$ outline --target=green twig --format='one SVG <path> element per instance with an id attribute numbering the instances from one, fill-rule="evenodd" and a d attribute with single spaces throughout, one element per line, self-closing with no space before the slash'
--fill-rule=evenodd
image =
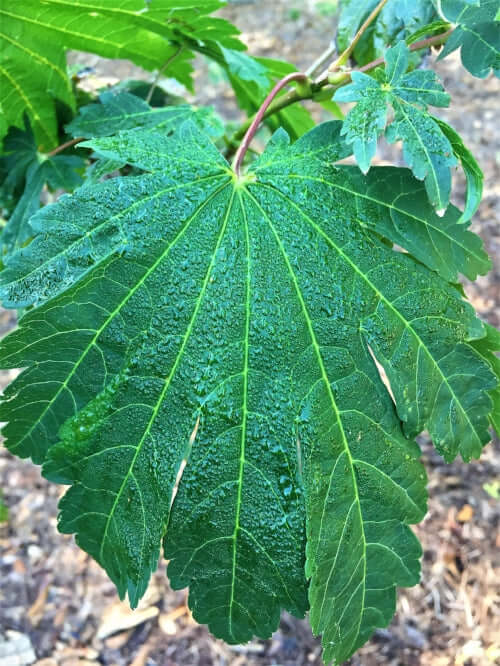
<path id="1" fill-rule="evenodd" d="M 262 119 L 264 120 L 270 116 L 297 102 L 309 99 L 314 99 L 316 95 L 325 88 L 333 94 L 338 88 L 350 82 L 351 78 L 351 71 L 346 71 L 341 81 L 334 85 L 329 80 L 326 72 L 324 77 L 311 84 L 310 90 L 296 89 L 278 98 L 274 99 L 265 112 Z M 414 43 L 408 47 L 410 51 L 415 51 L 428 48 L 434 46 L 439 46 L 446 42 L 453 30 L 445 32 Z M 246 121 L 233 135 L 229 140 L 229 153 L 226 157 L 231 157 L 236 150 L 241 140 L 257 115 L 255 114 Z M 353 71 L 359 71 L 366 72 L 372 70 L 384 63 L 384 58 L 381 57 Z"/>

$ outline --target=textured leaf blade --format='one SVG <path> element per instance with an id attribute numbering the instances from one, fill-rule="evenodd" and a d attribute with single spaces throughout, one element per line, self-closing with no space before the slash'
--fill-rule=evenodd
<path id="1" fill-rule="evenodd" d="M 159 555 L 162 536 L 173 587 L 190 586 L 189 602 L 195 617 L 231 643 L 268 635 L 276 628 L 281 607 L 301 616 L 307 608 L 307 575 L 313 630 L 322 633 L 326 659 L 341 662 L 392 616 L 396 585 L 412 585 L 418 578 L 420 549 L 408 525 L 419 520 L 425 509 L 425 475 L 418 459 L 418 447 L 404 437 L 398 416 L 370 353 L 371 348 L 395 385 L 396 407 L 412 430 L 429 427 L 439 447 L 448 455 L 460 448 L 464 456 L 477 444 L 462 422 L 448 422 L 443 414 L 465 409 L 480 439 L 486 432 L 491 404 L 488 393 L 496 382 L 490 365 L 468 343 L 485 335 L 482 326 L 456 289 L 410 257 L 394 251 L 359 222 L 359 201 L 334 185 L 345 167 L 333 167 L 331 161 L 345 156 L 346 146 L 339 138 L 340 122 L 318 127 L 291 146 L 284 132 L 277 134 L 250 174 L 238 181 L 208 139 L 189 123 L 171 138 L 141 130 L 91 142 L 98 153 L 148 169 L 151 173 L 90 186 L 48 208 L 50 218 L 64 217 L 75 225 L 72 237 L 59 233 L 62 245 L 92 237 L 96 255 L 91 263 L 81 247 L 61 284 L 46 267 L 40 271 L 34 300 L 50 299 L 25 314 L 19 329 L 4 340 L 0 358 L 4 366 L 26 368 L 7 391 L 0 413 L 11 451 L 43 460 L 46 477 L 72 485 L 61 503 L 60 526 L 105 567 L 121 593 L 137 604 Z M 406 382 L 407 367 L 418 367 L 418 354 L 426 356 L 428 387 L 401 394 L 396 384 Z M 449 354 L 469 354 L 468 367 L 482 382 L 482 390 L 458 379 Z M 45 243 L 51 244 L 49 217 L 37 214 Z M 441 376 L 453 383 L 454 395 L 440 394 Z M 186 464 L 172 505 L 172 492 L 183 460 Z M 409 337 L 409 344 L 394 336 L 402 327 Z M 428 408 L 438 394 L 437 415 Z M 29 255 L 17 255 L 18 271 Z M 40 389 L 40 377 L 50 378 L 49 386 Z M 401 341 L 402 355 L 390 354 Z"/>
<path id="2" fill-rule="evenodd" d="M 437 272 L 447 281 L 456 281 L 460 272 L 473 281 L 479 275 L 486 274 L 491 267 L 491 262 L 483 248 L 481 238 L 467 230 L 468 225 L 463 223 L 463 214 L 451 205 L 443 216 L 438 216 L 426 199 L 425 187 L 412 177 L 408 170 L 385 167 L 373 167 L 367 175 L 363 177 L 356 168 L 344 168 L 339 176 L 330 180 L 331 184 L 356 198 L 360 222 L 409 252 L 421 262 Z"/>

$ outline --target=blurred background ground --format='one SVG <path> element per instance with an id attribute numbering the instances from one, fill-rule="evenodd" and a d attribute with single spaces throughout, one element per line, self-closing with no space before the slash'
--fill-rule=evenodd
<path id="1" fill-rule="evenodd" d="M 56 533 L 57 502 L 64 489 L 47 483 L 29 461 L 20 461 L 0 450 L 0 482 L 9 519 L 0 524 L 0 666 L 35 663 L 39 666 L 88 666 L 97 664 L 123 666 L 299 666 L 320 664 L 320 643 L 312 637 L 307 623 L 284 614 L 278 631 L 271 640 L 233 647 L 225 645 L 193 622 L 185 605 L 186 593 L 170 591 L 162 562 L 146 596 L 134 615 L 117 600 L 115 589 L 97 565 L 74 545 L 73 538 Z M 423 457 L 429 473 L 429 514 L 416 531 L 424 547 L 422 583 L 411 590 L 400 590 L 397 615 L 388 629 L 379 632 L 351 661 L 352 666 L 396 665 L 415 666 L 486 666 L 500 662 L 500 449 L 497 441 L 486 448 L 479 462 L 445 465 L 423 438 Z M 493 262 L 493 271 L 473 286 L 464 286 L 482 318 L 500 327 L 500 149 L 498 129 L 498 80 L 476 80 L 462 69 L 456 56 L 438 64 L 437 68 L 452 96 L 452 108 L 438 112 L 462 134 L 486 174 L 484 200 L 472 226 L 482 237 Z M 249 3 L 234 3 L 222 12 L 240 28 L 252 54 L 287 59 L 305 69 L 330 42 L 334 24 L 334 2 L 257 0 Z M 197 73 L 198 101 L 215 105 L 225 117 L 239 117 L 229 90 L 203 66 Z M 72 61 L 94 66 L 99 77 L 148 76 L 125 63 L 108 62 L 79 53 Z M 15 324 L 12 312 L 0 313 L 0 334 L 9 330 Z M 393 149 L 383 145 L 377 161 L 399 160 Z M 456 200 L 463 198 L 463 181 L 457 180 Z M 4 372 L 0 380 L 3 386 L 13 377 Z"/>

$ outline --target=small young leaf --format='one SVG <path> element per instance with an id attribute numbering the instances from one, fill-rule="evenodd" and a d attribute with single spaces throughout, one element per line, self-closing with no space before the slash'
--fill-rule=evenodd
<path id="1" fill-rule="evenodd" d="M 38 213 L 33 220 L 44 242 L 30 255 L 38 239 L 12 257 L 19 278 L 10 287 L 10 300 L 35 303 L 0 349 L 1 366 L 26 368 L 6 390 L 0 411 L 9 450 L 44 463 L 43 474 L 53 481 L 72 485 L 60 503 L 60 530 L 77 535 L 77 542 L 106 569 L 119 590 L 135 607 L 145 590 L 163 541 L 173 588 L 190 587 L 189 603 L 195 618 L 208 624 L 215 634 L 233 643 L 269 636 L 278 624 L 281 607 L 302 616 L 310 602 L 313 631 L 323 634 L 324 660 L 343 661 L 394 613 L 395 587 L 417 583 L 421 550 L 409 526 L 423 517 L 426 502 L 425 479 L 418 446 L 403 435 L 400 418 L 410 435 L 427 428 L 445 458 L 478 456 L 489 436 L 488 421 L 497 380 L 491 364 L 472 346 L 486 331 L 457 289 L 411 256 L 392 250 L 365 221 L 383 206 L 341 189 L 353 168 L 331 164 L 347 154 L 337 121 L 318 127 L 292 145 L 282 129 L 246 176 L 237 177 L 206 136 L 189 121 L 171 136 L 140 129 L 89 142 L 97 153 L 150 172 L 87 187 Z M 384 366 L 395 400 L 394 406 L 372 356 Z"/>
<path id="2" fill-rule="evenodd" d="M 352 145 L 359 166 L 366 174 L 376 150 L 377 139 L 386 126 L 387 105 L 391 104 L 395 112 L 394 120 L 386 127 L 385 134 L 389 142 L 403 140 L 403 156 L 417 178 L 424 181 L 430 201 L 436 208 L 445 210 L 448 205 L 451 187 L 451 173 L 449 168 L 457 163 L 450 142 L 439 126 L 426 110 L 428 105 L 445 106 L 449 105 L 449 97 L 444 91 L 434 72 L 427 70 L 417 70 L 407 73 L 409 50 L 404 42 L 400 42 L 386 52 L 386 69 L 380 76 L 381 82 L 361 72 L 352 72 L 352 83 L 337 90 L 333 99 L 338 102 L 357 102 L 356 106 L 349 112 L 344 123 L 343 133 Z"/>
<path id="3" fill-rule="evenodd" d="M 461 59 L 464 66 L 470 73 L 479 78 L 486 78 L 492 69 L 496 76 L 500 76 L 500 20 L 498 14 L 499 0 L 481 0 L 477 2 L 468 2 L 464 0 L 440 0 L 441 10 L 445 17 L 450 21 L 458 25 L 448 39 L 439 57 L 443 58 L 457 49 L 461 48 Z"/>

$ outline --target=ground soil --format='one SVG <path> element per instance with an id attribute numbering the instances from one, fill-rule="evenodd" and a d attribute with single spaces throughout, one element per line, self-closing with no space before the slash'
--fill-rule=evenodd
<path id="1" fill-rule="evenodd" d="M 187 610 L 185 593 L 170 591 L 162 563 L 138 612 L 134 616 L 117 600 L 115 589 L 97 565 L 74 545 L 73 537 L 60 535 L 56 530 L 57 502 L 64 489 L 49 485 L 30 462 L 17 460 L 3 449 L 0 453 L 0 483 L 9 512 L 9 521 L 0 525 L 0 666 L 37 662 L 41 666 L 86 666 L 90 664 L 148 666 L 296 666 L 320 664 L 320 642 L 312 637 L 307 621 L 284 614 L 279 629 L 271 640 L 230 647 L 210 636 L 205 627 L 196 626 Z M 423 458 L 429 473 L 429 514 L 416 531 L 424 547 L 422 583 L 414 588 L 400 591 L 396 618 L 386 630 L 381 630 L 352 660 L 352 665 L 462 666 L 485 666 L 500 662 L 500 500 L 489 495 L 500 480 L 500 448 L 497 441 L 487 447 L 480 460 L 467 465 L 459 461 L 446 466 L 423 437 Z M 436 67 L 453 99 L 451 107 L 438 113 L 459 131 L 485 171 L 485 196 L 473 227 L 482 237 L 495 265 L 491 273 L 473 285 L 465 284 L 466 291 L 482 318 L 500 327 L 500 204 L 499 200 L 500 150 L 496 111 L 499 88 L 497 79 L 476 80 L 461 68 L 457 57 L 451 57 Z M 261 1 L 234 4 L 223 12 L 243 30 L 243 37 L 253 54 L 288 59 L 304 69 L 330 42 L 334 25 L 328 2 L 275 2 Z M 204 66 L 196 76 L 200 102 L 214 103 L 222 114 L 236 119 L 238 115 L 232 97 Z M 99 76 L 129 76 L 136 73 L 127 63 L 109 63 L 81 54 L 73 60 L 96 66 Z M 378 156 L 379 162 L 398 162 L 400 154 L 384 145 Z M 15 325 L 13 313 L 4 311 L 0 317 L 1 334 Z M 455 191 L 458 202 L 463 198 L 464 184 L 458 176 Z M 1 378 L 3 386 L 14 376 L 5 373 Z M 9 649 L 18 656 L 7 657 Z"/>

